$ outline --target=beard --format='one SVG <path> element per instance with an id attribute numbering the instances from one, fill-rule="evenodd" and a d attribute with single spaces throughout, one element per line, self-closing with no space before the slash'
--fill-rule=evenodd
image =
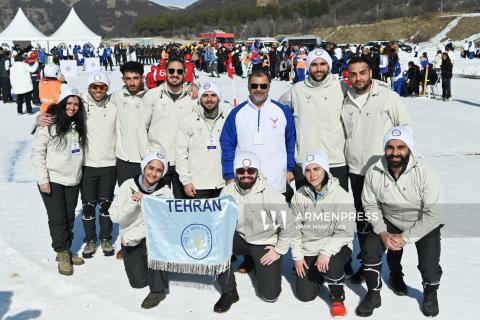
<path id="1" fill-rule="evenodd" d="M 327 76 L 328 75 L 328 71 L 327 73 L 319 74 L 321 75 L 317 78 L 313 73 L 311 74 L 310 75 L 314 81 L 319 82 L 323 81 Z"/>
<path id="2" fill-rule="evenodd" d="M 251 189 L 257 180 L 258 175 L 257 177 L 256 175 L 253 179 L 241 177 L 243 178 L 238 178 L 238 184 L 241 189 L 246 190 Z"/>
<path id="3" fill-rule="evenodd" d="M 368 79 L 363 86 L 357 86 L 354 84 L 352 84 L 353 88 L 358 91 L 363 91 L 367 89 L 370 85 L 371 83 L 371 79 Z"/>
<path id="4" fill-rule="evenodd" d="M 401 168 L 407 163 L 410 156 L 410 152 L 408 152 L 408 154 L 404 156 L 402 155 L 395 156 L 391 155 L 388 155 L 386 158 L 389 166 L 392 168 L 396 169 Z"/>
<path id="5" fill-rule="evenodd" d="M 254 94 L 250 95 L 250 97 L 251 101 L 255 104 L 258 105 L 262 104 L 267 100 L 268 96 L 267 94 L 263 95 L 253 95 Z"/>

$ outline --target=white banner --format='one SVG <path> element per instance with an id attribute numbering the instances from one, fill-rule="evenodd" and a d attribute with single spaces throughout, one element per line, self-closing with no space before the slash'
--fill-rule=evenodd
<path id="1" fill-rule="evenodd" d="M 97 57 L 95 58 L 86 58 L 85 61 L 85 71 L 89 72 L 98 71 L 101 69 L 100 64 L 99 58 Z"/>
<path id="2" fill-rule="evenodd" d="M 66 77 L 76 77 L 77 75 L 77 64 L 75 60 L 60 60 L 60 72 Z"/>

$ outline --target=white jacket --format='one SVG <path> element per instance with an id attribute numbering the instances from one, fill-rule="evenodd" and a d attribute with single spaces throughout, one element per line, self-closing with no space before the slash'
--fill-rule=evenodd
<path id="1" fill-rule="evenodd" d="M 270 245 L 274 246 L 277 253 L 283 255 L 288 251 L 291 239 L 295 231 L 293 218 L 283 195 L 264 182 L 264 178 L 260 176 L 251 189 L 245 190 L 241 189 L 236 182 L 228 184 L 221 192 L 221 196 L 227 195 L 231 195 L 234 199 L 238 207 L 238 217 L 236 230 L 241 237 L 248 243 L 255 245 Z M 272 218 L 275 211 L 275 219 Z"/>
<path id="2" fill-rule="evenodd" d="M 431 168 L 416 161 L 414 157 L 410 156 L 408 166 L 396 182 L 389 172 L 386 158 L 382 157 L 367 171 L 362 194 L 362 200 L 365 214 L 373 217 L 371 222 L 375 233 L 379 234 L 387 229 L 383 217 L 402 231 L 402 236 L 407 243 L 414 243 L 436 228 L 441 224 L 441 219 L 439 207 L 440 195 L 440 182 L 438 174 Z"/>
<path id="3" fill-rule="evenodd" d="M 112 101 L 110 96 L 106 96 L 104 100 L 100 102 L 95 101 L 87 91 L 82 97 L 85 104 L 87 129 L 88 147 L 85 154 L 84 163 L 85 166 L 98 168 L 99 167 L 104 167 L 115 166 L 116 162 L 115 152 L 116 134 L 116 124 L 117 110 L 115 105 Z"/>
<path id="4" fill-rule="evenodd" d="M 194 112 L 194 108 L 198 100 L 192 100 L 185 88 L 180 97 L 174 102 L 167 90 L 165 82 L 163 84 L 149 91 L 145 94 L 144 103 L 148 111 L 146 120 L 149 124 L 148 135 L 148 143 L 150 151 L 163 150 L 172 167 L 175 165 L 175 149 L 176 137 L 180 120 Z"/>
<path id="5" fill-rule="evenodd" d="M 339 184 L 338 180 L 329 174 L 329 180 L 326 186 L 321 190 L 325 194 L 315 196 L 310 186 L 304 186 L 296 191 L 292 199 L 292 213 L 294 217 L 296 226 L 295 231 L 295 235 L 291 242 L 292 254 L 293 260 L 300 260 L 307 256 L 316 256 L 321 255 L 332 256 L 338 253 L 345 244 L 352 250 L 352 243 L 355 230 L 355 211 L 353 206 L 351 197 Z"/>
<path id="6" fill-rule="evenodd" d="M 384 153 L 383 138 L 388 129 L 395 126 L 403 126 L 408 124 L 408 114 L 399 97 L 386 83 L 376 80 L 372 80 L 372 85 L 365 104 L 363 107 L 357 106 L 354 101 L 354 97 L 355 93 L 354 89 L 348 90 L 343 106 L 342 117 L 346 132 L 347 137 L 346 144 L 346 156 L 350 172 L 359 175 L 365 175 L 367 169 L 381 157 Z"/>
<path id="7" fill-rule="evenodd" d="M 145 113 L 149 113 L 142 100 L 146 92 L 145 89 L 134 96 L 131 95 L 125 87 L 111 95 L 111 100 L 116 106 L 117 111 L 116 132 L 116 144 L 115 151 L 116 157 L 124 161 L 136 163 L 140 163 L 143 158 L 149 152 L 143 148 L 147 139 L 146 135 L 148 124 L 145 120 Z"/>
<path id="8" fill-rule="evenodd" d="M 176 168 L 183 186 L 193 182 L 194 187 L 199 190 L 224 188 L 225 184 L 222 174 L 221 151 L 219 139 L 224 124 L 230 110 L 226 105 L 219 104 L 219 114 L 215 120 L 205 120 L 203 107 L 199 104 L 196 105 L 194 113 L 189 114 L 180 122 L 177 136 L 175 158 Z"/>
<path id="9" fill-rule="evenodd" d="M 34 65 L 29 65 L 21 61 L 15 61 L 10 70 L 10 81 L 12 89 L 12 93 L 17 94 L 23 94 L 29 92 L 33 90 L 33 86 L 31 78 L 31 73 L 35 71 L 38 66 L 37 61 Z"/>
<path id="10" fill-rule="evenodd" d="M 119 234 L 123 241 L 128 243 L 129 246 L 136 246 L 142 239 L 146 238 L 146 226 L 144 218 L 144 215 L 140 201 L 136 202 L 131 199 L 132 193 L 141 191 L 135 181 L 137 177 L 126 180 L 120 187 L 115 197 L 109 210 L 112 222 L 119 224 Z M 161 198 L 173 198 L 173 194 L 168 186 L 164 186 L 149 195 Z"/>
<path id="11" fill-rule="evenodd" d="M 314 87 L 307 78 L 305 81 L 297 83 L 287 92 L 280 98 L 280 102 L 289 106 L 292 110 L 295 122 L 296 134 L 297 141 L 295 158 L 297 164 L 301 164 L 308 152 L 319 149 L 323 150 L 327 153 L 331 167 L 346 166 L 346 161 L 344 153 L 345 143 L 345 134 L 341 117 L 342 107 L 344 96 L 340 83 L 331 73 L 321 82 L 319 87 Z"/>
<path id="12" fill-rule="evenodd" d="M 54 138 L 56 126 L 55 124 L 49 127 L 37 127 L 32 143 L 31 158 L 35 176 L 39 185 L 46 183 L 51 182 L 67 186 L 72 186 L 80 184 L 82 173 L 82 165 L 85 151 L 80 148 L 79 152 L 73 152 L 72 149 L 78 142 L 78 133 L 72 128 L 66 135 L 66 141 L 65 145 L 58 145 L 58 141 Z"/>

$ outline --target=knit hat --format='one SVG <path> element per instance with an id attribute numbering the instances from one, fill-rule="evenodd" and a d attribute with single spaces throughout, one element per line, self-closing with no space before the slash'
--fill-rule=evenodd
<path id="1" fill-rule="evenodd" d="M 234 170 L 236 171 L 237 169 L 246 167 L 255 168 L 259 171 L 261 170 L 261 163 L 259 159 L 255 154 L 248 152 L 240 152 L 235 155 L 234 166 Z"/>
<path id="2" fill-rule="evenodd" d="M 213 92 L 217 95 L 221 102 L 222 97 L 222 93 L 220 88 L 216 83 L 212 82 L 207 82 L 200 86 L 199 95 L 199 99 L 201 98 L 203 94 L 209 91 Z"/>
<path id="3" fill-rule="evenodd" d="M 141 165 L 142 175 L 144 172 L 145 168 L 150 161 L 154 160 L 158 160 L 162 162 L 164 166 L 164 169 L 162 177 L 163 178 L 166 174 L 168 170 L 168 161 L 165 155 L 161 152 L 153 152 L 149 154 L 141 161 Z"/>
<path id="4" fill-rule="evenodd" d="M 68 84 L 62 84 L 59 98 L 59 102 L 69 96 L 77 96 L 81 99 L 80 94 L 78 90 L 72 86 Z"/>
<path id="5" fill-rule="evenodd" d="M 101 71 L 95 71 L 91 73 L 90 74 L 88 80 L 88 86 L 89 86 L 94 83 L 103 83 L 109 87 L 110 87 L 110 82 L 108 76 L 105 72 Z"/>
<path id="6" fill-rule="evenodd" d="M 329 162 L 327 154 L 322 150 L 316 150 L 307 154 L 304 161 L 302 163 L 302 172 L 305 173 L 305 171 L 306 167 L 310 164 L 317 164 L 323 168 L 328 174 L 329 170 Z"/>
<path id="7" fill-rule="evenodd" d="M 333 69 L 332 68 L 332 59 L 330 55 L 326 50 L 318 48 L 316 48 L 309 53 L 306 60 L 307 67 L 306 70 L 308 71 L 312 62 L 317 58 L 321 58 L 326 61 L 329 66 L 329 70 Z"/>
<path id="8" fill-rule="evenodd" d="M 384 137 L 384 149 L 385 149 L 387 142 L 394 139 L 403 141 L 409 148 L 413 153 L 414 147 L 414 140 L 413 131 L 411 127 L 407 126 L 397 126 L 388 130 Z"/>
<path id="9" fill-rule="evenodd" d="M 44 68 L 44 76 L 47 77 L 57 78 L 60 69 L 58 65 L 54 64 L 46 64 Z"/>

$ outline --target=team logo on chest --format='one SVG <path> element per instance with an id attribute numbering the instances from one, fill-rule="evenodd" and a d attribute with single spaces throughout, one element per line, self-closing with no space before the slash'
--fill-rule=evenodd
<path id="1" fill-rule="evenodd" d="M 384 186 L 384 192 L 388 192 L 389 190 L 389 183 L 385 183 Z"/>
<path id="2" fill-rule="evenodd" d="M 273 118 L 270 117 L 270 119 L 272 123 L 272 128 L 275 128 L 273 129 L 277 128 L 277 124 L 278 118 L 273 119 Z"/>
<path id="3" fill-rule="evenodd" d="M 306 96 L 305 97 L 307 105 L 308 104 L 310 103 L 312 96 L 308 95 Z"/>

